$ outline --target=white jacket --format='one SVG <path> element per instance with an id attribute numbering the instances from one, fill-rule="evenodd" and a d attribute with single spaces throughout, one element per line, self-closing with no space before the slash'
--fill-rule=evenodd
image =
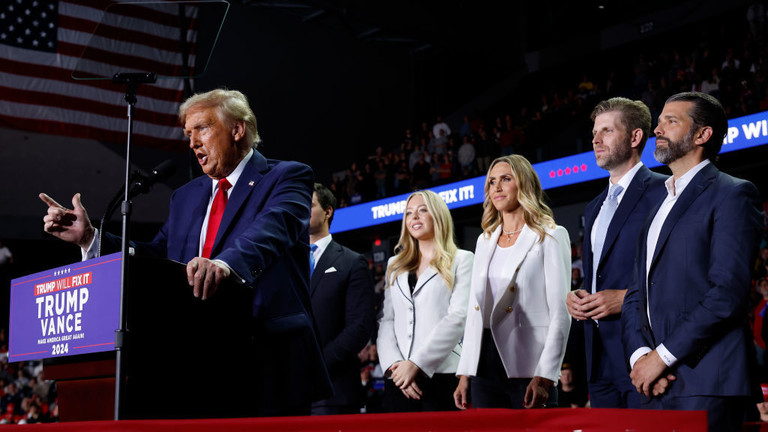
<path id="1" fill-rule="evenodd" d="M 560 226 L 548 231 L 544 241 L 540 243 L 538 235 L 528 227 L 524 226 L 502 271 L 509 283 L 503 293 L 498 293 L 490 315 L 490 330 L 509 378 L 529 378 L 540 376 L 556 382 L 559 377 L 568 337 L 571 319 L 566 306 L 566 297 L 571 285 L 571 253 L 569 236 L 565 228 Z M 481 347 L 484 310 L 489 267 L 501 230 L 499 226 L 488 239 L 482 233 L 477 242 L 473 270 L 473 276 L 463 343 L 463 351 L 456 375 L 476 376 Z"/>
<path id="2" fill-rule="evenodd" d="M 396 361 L 410 360 L 420 368 L 430 378 L 434 373 L 455 373 L 461 351 L 459 342 L 464 332 L 466 309 L 469 293 L 473 256 L 470 251 L 458 250 L 453 262 L 454 285 L 451 290 L 433 267 L 423 272 L 418 279 L 412 296 L 410 292 L 407 272 L 403 272 L 385 290 L 382 315 L 379 320 L 379 329 L 377 343 L 377 349 L 382 370 L 387 371 Z"/>

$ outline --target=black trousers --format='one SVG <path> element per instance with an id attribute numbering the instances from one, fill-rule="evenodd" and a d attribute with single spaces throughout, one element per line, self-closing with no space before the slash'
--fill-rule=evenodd
<path id="1" fill-rule="evenodd" d="M 473 408 L 507 408 L 520 409 L 524 408 L 524 400 L 526 389 L 532 378 L 508 378 L 490 330 L 484 329 L 481 350 L 478 366 L 477 375 L 470 379 L 470 401 Z M 549 391 L 549 397 L 546 403 L 546 407 L 557 407 L 557 389 L 554 384 Z"/>

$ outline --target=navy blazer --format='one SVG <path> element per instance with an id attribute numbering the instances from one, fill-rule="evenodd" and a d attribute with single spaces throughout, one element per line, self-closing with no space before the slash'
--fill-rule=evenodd
<path id="1" fill-rule="evenodd" d="M 671 396 L 745 396 L 753 393 L 756 382 L 750 376 L 752 357 L 749 353 L 752 341 L 747 318 L 751 283 L 750 264 L 754 262 L 762 226 L 759 192 L 752 183 L 721 173 L 713 164 L 709 164 L 693 177 L 672 208 L 662 227 L 656 249 L 648 252 L 646 239 L 649 226 L 659 206 L 648 217 L 641 238 L 635 272 L 635 281 L 628 290 L 623 307 L 623 332 L 626 358 L 643 346 L 655 349 L 661 342 L 679 360 L 671 371 L 677 378 L 665 393 Z M 652 262 L 646 279 L 646 253 L 652 253 Z M 650 312 L 650 324 L 646 310 L 648 305 Z"/>
<path id="2" fill-rule="evenodd" d="M 632 280 L 632 272 L 639 235 L 647 216 L 663 199 L 666 194 L 664 183 L 668 176 L 653 172 L 643 165 L 638 170 L 626 190 L 608 228 L 601 256 L 598 262 L 596 290 L 601 291 L 607 289 L 623 290 L 628 288 Z M 599 363 L 592 360 L 600 358 L 600 344 L 594 344 L 594 331 L 598 331 L 610 363 L 601 367 L 610 367 L 614 369 L 612 376 L 627 375 L 621 336 L 621 313 L 601 319 L 598 327 L 592 319 L 584 321 L 584 333 L 586 346 L 587 376 L 588 381 L 597 371 L 592 369 Z M 584 289 L 591 292 L 593 276 L 593 261 L 591 239 L 591 233 L 608 191 L 607 187 L 601 194 L 588 204 L 585 210 L 585 228 L 582 259 L 584 274 Z"/>
<path id="3" fill-rule="evenodd" d="M 360 376 L 361 362 L 357 355 L 368 343 L 373 332 L 375 320 L 373 279 L 368 268 L 368 262 L 364 257 L 332 240 L 328 245 L 317 263 L 311 277 L 310 292 L 312 307 L 317 325 L 319 340 L 335 392 L 334 398 L 317 402 L 318 405 L 350 406 L 360 407 L 361 399 L 361 383 Z"/>
<path id="4" fill-rule="evenodd" d="M 276 360 L 271 370 L 259 372 L 282 377 L 284 384 L 300 397 L 308 391 L 313 399 L 328 397 L 331 393 L 330 382 L 315 334 L 309 296 L 309 238 L 308 231 L 313 183 L 313 172 L 308 166 L 296 162 L 269 160 L 255 150 L 230 194 L 211 254 L 212 259 L 222 259 L 253 289 L 253 313 L 256 340 L 266 337 L 285 344 L 298 354 L 289 362 Z M 163 257 L 185 263 L 199 255 L 201 229 L 212 193 L 211 178 L 203 175 L 178 188 L 171 196 L 169 217 L 155 238 L 149 243 L 135 243 L 137 253 Z M 119 239 L 113 236 L 104 236 L 110 241 L 119 243 Z M 265 348 L 280 354 L 279 346 Z"/>

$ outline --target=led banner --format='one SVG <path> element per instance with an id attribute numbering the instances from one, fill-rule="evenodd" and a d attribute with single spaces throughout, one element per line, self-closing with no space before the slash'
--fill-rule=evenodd
<path id="1" fill-rule="evenodd" d="M 596 164 L 593 152 L 590 151 L 566 157 L 532 164 L 541 181 L 543 189 L 550 189 L 608 177 L 608 171 L 599 168 Z M 332 233 L 342 232 L 395 221 L 401 220 L 405 209 L 405 201 L 409 194 L 404 194 L 388 198 L 339 209 L 335 211 L 331 229 Z M 724 153 L 759 146 L 768 143 L 768 111 L 729 120 L 729 128 L 720 153 Z M 485 175 L 437 187 L 429 188 L 443 197 L 450 209 L 483 203 L 484 195 L 484 187 Z M 661 166 L 653 157 L 655 146 L 655 138 L 650 138 L 646 144 L 642 157 L 643 164 L 651 168 Z"/>
<path id="2" fill-rule="evenodd" d="M 13 362 L 115 350 L 115 332 L 119 324 L 121 265 L 121 252 L 94 259 L 48 270 L 12 280 L 11 287 L 9 349 L 9 361 Z"/>

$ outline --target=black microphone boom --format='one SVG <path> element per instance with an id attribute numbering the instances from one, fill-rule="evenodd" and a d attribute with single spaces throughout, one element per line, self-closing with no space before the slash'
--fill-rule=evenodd
<path id="1" fill-rule="evenodd" d="M 164 161 L 155 167 L 149 176 L 140 175 L 138 179 L 132 184 L 129 193 L 129 197 L 133 197 L 139 194 L 144 194 L 150 192 L 153 185 L 157 183 L 162 183 L 172 176 L 175 172 L 175 166 L 172 160 L 169 159 Z"/>
<path id="2" fill-rule="evenodd" d="M 129 199 L 134 197 L 140 194 L 144 194 L 150 192 L 153 185 L 157 183 L 161 183 L 165 181 L 173 175 L 175 171 L 175 165 L 171 159 L 164 161 L 155 167 L 149 175 L 145 175 L 138 171 L 134 172 L 131 178 L 131 185 L 129 191 Z M 117 193 L 110 202 L 104 215 L 101 220 L 101 226 L 103 222 L 111 217 L 112 213 L 118 208 L 124 197 L 125 184 Z"/>

